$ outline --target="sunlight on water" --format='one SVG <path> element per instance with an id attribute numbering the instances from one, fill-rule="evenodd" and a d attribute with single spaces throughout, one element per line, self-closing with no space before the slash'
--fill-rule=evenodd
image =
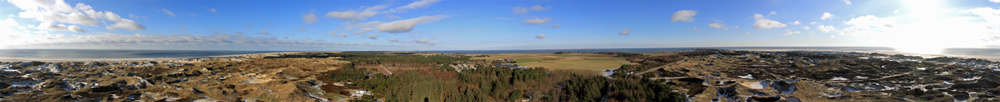
<path id="1" fill-rule="evenodd" d="M 947 48 L 937 47 L 895 47 L 893 48 L 897 50 L 895 51 L 910 53 L 929 54 L 942 54 L 942 52 Z"/>

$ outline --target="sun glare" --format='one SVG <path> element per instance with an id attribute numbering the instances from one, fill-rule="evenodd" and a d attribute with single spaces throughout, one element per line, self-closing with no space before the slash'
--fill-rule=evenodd
<path id="1" fill-rule="evenodd" d="M 946 15 L 949 11 L 940 9 L 941 1 L 937 0 L 907 0 L 905 3 L 910 11 L 915 12 L 909 12 L 896 17 L 904 17 L 912 20 L 900 22 L 899 26 L 888 27 L 890 31 L 875 34 L 870 36 L 872 40 L 879 45 L 891 47 L 901 52 L 929 54 L 941 54 L 945 49 L 950 48 L 983 47 L 985 43 L 980 40 L 983 37 L 990 34 L 993 30 L 988 28 L 989 24 L 970 22 L 971 19 L 966 17 L 955 17 Z"/>

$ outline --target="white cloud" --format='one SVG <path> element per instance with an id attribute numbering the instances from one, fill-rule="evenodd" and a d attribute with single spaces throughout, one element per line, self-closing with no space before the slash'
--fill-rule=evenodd
<path id="1" fill-rule="evenodd" d="M 371 34 L 367 37 L 371 39 L 377 39 L 375 38 L 379 35 L 377 34 Z"/>
<path id="2" fill-rule="evenodd" d="M 80 33 L 85 33 L 85 30 L 77 26 L 69 26 L 61 24 L 58 25 L 47 22 L 44 22 L 35 27 L 37 29 L 55 31 L 70 31 Z"/>
<path id="3" fill-rule="evenodd" d="M 786 25 L 788 24 L 784 24 L 777 21 L 775 21 L 768 19 L 758 19 L 754 24 L 754 29 L 765 29 L 780 28 L 788 26 Z"/>
<path id="4" fill-rule="evenodd" d="M 844 1 L 846 4 L 847 5 L 851 5 L 852 3 L 848 0 L 844 0 Z"/>
<path id="5" fill-rule="evenodd" d="M 792 31 L 789 29 L 787 29 L 785 34 L 784 35 L 788 36 L 786 35 L 798 34 L 802 32 L 798 31 Z"/>
<path id="6" fill-rule="evenodd" d="M 867 16 L 863 16 L 851 19 L 850 21 L 845 22 L 845 24 L 852 25 L 851 29 L 852 28 L 865 29 L 886 29 L 893 28 L 897 26 L 898 26 L 897 22 L 895 18 L 881 18 L 871 15 L 865 15 Z"/>
<path id="7" fill-rule="evenodd" d="M 187 27 L 185 26 L 181 26 L 178 28 L 182 29 L 187 30 Z"/>
<path id="8" fill-rule="evenodd" d="M 20 24 L 16 21 L 11 18 L 8 18 L 2 21 L 0 21 L 0 28 L 5 28 L 11 26 L 19 26 Z"/>
<path id="9" fill-rule="evenodd" d="M 361 8 L 365 9 L 363 10 L 366 11 L 376 11 L 388 8 L 390 6 L 388 5 L 377 5 L 373 6 L 362 6 Z"/>
<path id="10" fill-rule="evenodd" d="M 795 21 L 790 24 L 794 25 L 797 25 L 802 24 L 798 21 Z"/>
<path id="11" fill-rule="evenodd" d="M 424 44 L 431 45 L 435 45 L 439 42 L 435 41 L 431 41 L 434 39 L 415 39 L 408 42 L 410 42 Z"/>
<path id="12" fill-rule="evenodd" d="M 895 32 L 895 28 L 899 26 L 895 18 L 882 18 L 871 15 L 867 15 L 851 19 L 851 20 L 844 23 L 852 26 L 848 27 L 844 27 L 839 35 L 844 36 L 864 36 L 868 37 L 873 36 L 879 36 L 883 34 Z M 924 28 L 922 30 L 931 29 L 929 28 Z M 925 31 L 920 33 L 926 33 Z"/>
<path id="13" fill-rule="evenodd" d="M 810 22 L 812 23 L 808 23 L 811 24 L 817 24 L 819 22 Z"/>
<path id="14" fill-rule="evenodd" d="M 895 14 L 896 14 L 900 11 L 897 9 L 892 12 Z"/>
<path id="15" fill-rule="evenodd" d="M 819 32 L 825 32 L 823 33 L 829 32 L 836 31 L 836 28 L 832 26 L 828 26 L 820 25 L 816 28 L 819 30 L 821 31 Z"/>
<path id="16" fill-rule="evenodd" d="M 395 38 L 391 38 L 389 39 L 388 40 L 388 41 L 393 42 L 399 42 L 399 40 Z"/>
<path id="17" fill-rule="evenodd" d="M 34 18 L 39 21 L 48 22 L 61 22 L 65 23 L 85 25 L 92 26 L 97 26 L 98 24 L 98 19 L 93 17 L 87 16 L 80 12 L 64 13 L 49 11 L 29 11 L 25 10 L 27 11 L 21 12 L 18 15 L 22 18 Z"/>
<path id="18" fill-rule="evenodd" d="M 551 9 L 551 6 L 545 7 L 544 7 L 540 5 L 533 5 L 535 6 L 528 7 L 524 7 L 516 6 L 518 7 L 513 7 L 513 10 L 515 14 L 521 14 L 526 13 L 530 11 L 543 11 Z"/>
<path id="19" fill-rule="evenodd" d="M 423 16 L 416 18 L 404 20 L 394 21 L 392 22 L 379 24 L 376 28 L 381 32 L 396 33 L 403 33 L 412 31 L 414 29 L 416 25 L 434 22 L 445 18 L 448 18 L 450 16 L 439 15 L 435 15 L 437 16 Z"/>
<path id="20" fill-rule="evenodd" d="M 357 46 L 360 44 L 341 43 L 337 43 L 314 40 L 281 40 L 276 37 L 256 37 L 245 35 L 223 34 L 204 35 L 182 34 L 117 34 L 106 33 L 102 34 L 83 35 L 63 36 L 59 35 L 55 36 L 24 38 L 24 41 L 12 42 L 18 44 L 12 46 L 34 47 L 69 48 L 93 48 L 98 47 L 121 46 L 136 48 L 157 48 L 161 49 L 178 48 L 185 48 L 202 47 L 210 49 L 218 49 L 221 47 L 231 47 L 236 46 L 240 48 L 247 47 L 255 47 L 268 48 L 294 46 Z"/>
<path id="21" fill-rule="evenodd" d="M 996 3 L 1000 3 L 1000 0 L 988 0 L 991 2 Z"/>
<path id="22" fill-rule="evenodd" d="M 416 9 L 428 7 L 433 4 L 438 2 L 442 0 L 420 0 L 422 1 L 417 1 L 404 6 L 402 6 L 395 9 L 397 10 L 414 9 Z"/>
<path id="23" fill-rule="evenodd" d="M 145 30 L 145 27 L 138 23 L 131 20 L 122 18 L 117 14 L 107 11 L 94 11 L 91 6 L 81 3 L 77 3 L 75 7 L 69 5 L 62 0 L 57 0 L 47 1 L 49 0 L 39 1 L 18 0 L 16 1 L 10 1 L 11 3 L 25 11 L 18 13 L 21 18 L 33 18 L 38 21 L 55 23 L 57 22 L 93 26 L 98 26 L 99 19 L 103 19 L 115 22 L 115 24 L 105 27 L 109 29 L 123 28 L 131 31 L 138 30 Z M 133 16 L 134 18 L 138 18 L 137 16 Z"/>
<path id="24" fill-rule="evenodd" d="M 728 29 L 728 27 L 725 27 L 725 24 L 715 23 L 711 23 L 713 24 L 709 24 L 708 27 L 709 28 L 724 29 Z M 738 27 L 739 26 L 735 27 L 738 28 Z"/>
<path id="25" fill-rule="evenodd" d="M 557 25 L 552 25 L 548 27 L 555 28 L 559 28 L 562 26 L 559 24 L 555 24 Z"/>
<path id="26" fill-rule="evenodd" d="M 208 10 L 214 13 L 218 13 L 217 9 L 215 8 L 209 8 Z"/>
<path id="27" fill-rule="evenodd" d="M 754 24 L 753 28 L 756 29 L 767 29 L 778 28 L 782 28 L 787 26 L 787 24 L 779 23 L 781 22 L 771 20 L 763 17 L 759 14 L 755 14 L 755 17 L 756 21 Z"/>
<path id="28" fill-rule="evenodd" d="M 373 28 L 364 28 L 358 31 L 353 33 L 354 34 L 362 34 L 370 32 L 374 30 Z"/>
<path id="29" fill-rule="evenodd" d="M 340 36 L 345 37 L 349 36 L 346 34 L 347 33 L 342 32 L 341 31 Z"/>
<path id="30" fill-rule="evenodd" d="M 524 25 L 525 24 L 532 25 L 540 25 L 548 22 L 552 19 L 547 18 L 543 19 L 534 18 L 536 19 L 527 19 L 523 20 Z"/>
<path id="31" fill-rule="evenodd" d="M 162 9 L 161 11 L 168 15 L 176 17 L 176 15 L 172 12 L 166 9 Z"/>
<path id="32" fill-rule="evenodd" d="M 708 28 L 712 28 L 721 29 L 725 26 L 724 24 L 714 23 L 711 24 L 710 25 L 709 23 Z"/>
<path id="33" fill-rule="evenodd" d="M 364 11 L 346 10 L 348 11 L 336 11 L 328 12 L 325 16 L 325 17 L 329 17 L 336 18 L 347 21 L 354 21 L 363 20 L 372 17 L 378 13 L 377 11 L 372 11 L 368 10 Z"/>
<path id="34" fill-rule="evenodd" d="M 361 28 L 370 28 L 375 27 L 381 24 L 382 24 L 382 22 L 376 21 L 372 21 L 370 22 L 360 23 L 350 24 L 343 27 L 348 30 L 352 29 Z"/>
<path id="35" fill-rule="evenodd" d="M 144 19 L 148 19 L 148 16 L 139 16 L 131 14 L 129 14 L 129 18 L 134 18 L 139 19 L 140 18 Z"/>
<path id="36" fill-rule="evenodd" d="M 700 32 L 702 31 L 697 28 L 689 28 L 686 30 L 691 30 L 696 33 L 699 32 Z"/>
<path id="37" fill-rule="evenodd" d="M 333 31 L 331 31 L 326 35 L 329 35 L 333 37 L 335 37 L 340 36 L 338 34 Z"/>
<path id="38" fill-rule="evenodd" d="M 772 15 L 777 14 L 776 11 L 771 11 L 769 14 L 769 16 Z"/>
<path id="39" fill-rule="evenodd" d="M 693 22 L 695 19 L 692 17 L 696 15 L 697 11 L 691 10 L 682 10 L 677 12 L 676 12 L 672 15 L 671 20 L 673 22 L 681 21 L 682 22 Z"/>
<path id="40" fill-rule="evenodd" d="M 734 29 L 739 29 L 739 26 L 734 26 Z"/>
<path id="41" fill-rule="evenodd" d="M 991 7 L 984 7 L 980 8 L 976 8 L 967 10 L 960 11 L 960 13 L 968 13 L 980 16 L 981 17 L 987 22 L 991 24 L 997 25 L 1000 24 L 1000 14 L 1000 10 L 989 8 Z"/>
<path id="42" fill-rule="evenodd" d="M 303 14 L 302 17 L 303 21 L 304 21 L 308 24 L 312 24 L 317 22 L 319 21 L 317 16 L 313 13 L 309 13 L 307 14 Z"/>
<path id="43" fill-rule="evenodd" d="M 245 24 L 245 28 L 249 28 L 248 29 L 252 28 L 252 25 L 250 24 Z"/>
<path id="44" fill-rule="evenodd" d="M 403 19 L 401 17 L 393 15 L 386 15 L 386 18 L 392 20 L 396 20 Z"/>
<path id="45" fill-rule="evenodd" d="M 810 30 L 811 28 L 807 26 L 802 26 L 804 27 L 800 27 L 805 30 Z"/>
<path id="46" fill-rule="evenodd" d="M 622 35 L 628 35 L 632 30 L 629 29 L 625 29 L 618 34 Z"/>
<path id="47" fill-rule="evenodd" d="M 142 25 L 138 23 L 131 20 L 123 19 L 125 20 L 119 21 L 118 21 L 114 24 L 106 27 L 106 29 L 111 30 L 115 30 L 119 28 L 124 29 L 131 30 L 129 31 L 141 30 L 145 30 L 145 27 Z"/>
<path id="48" fill-rule="evenodd" d="M 835 15 L 827 12 L 824 12 L 822 16 L 821 15 L 821 20 L 825 20 L 830 19 L 836 17 Z"/>
<path id="49" fill-rule="evenodd" d="M 538 39 L 546 38 L 547 36 L 544 34 L 538 34 L 540 35 L 536 35 L 535 38 Z"/>
<path id="50" fill-rule="evenodd" d="M 49 0 L 8 0 L 8 3 L 9 2 L 15 6 L 23 10 L 34 11 L 44 11 L 65 12 L 74 12 L 77 10 L 67 3 L 61 0 L 47 1 Z M 89 6 L 77 6 L 82 8 L 85 7 L 89 10 Z"/>
<path id="51" fill-rule="evenodd" d="M 746 32 L 742 34 L 746 35 L 744 34 L 750 34 L 750 32 Z"/>
<path id="52" fill-rule="evenodd" d="M 270 35 L 270 33 L 269 33 L 265 30 L 263 30 L 258 33 L 259 34 L 266 35 Z"/>
<path id="53" fill-rule="evenodd" d="M 197 16 L 197 14 L 191 13 L 185 13 L 190 16 L 195 17 Z"/>
<path id="54" fill-rule="evenodd" d="M 760 14 L 754 14 L 753 18 L 754 16 L 754 19 L 759 19 L 764 18 L 764 16 Z"/>

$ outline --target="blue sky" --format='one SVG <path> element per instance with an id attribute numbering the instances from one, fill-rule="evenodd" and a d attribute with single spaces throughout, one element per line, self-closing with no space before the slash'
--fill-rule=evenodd
<path id="1" fill-rule="evenodd" d="M 787 46 L 879 46 L 918 51 L 957 47 L 996 48 L 1000 43 L 996 42 L 1000 21 L 998 1 L 982 0 L 722 0 L 527 0 L 394 0 L 386 1 L 364 0 L 314 0 L 268 1 L 259 0 L 171 1 L 166 0 L 122 1 L 97 0 L 93 1 L 71 0 L 11 0 L 0 4 L 0 20 L 4 20 L 0 28 L 0 49 L 137 49 L 160 50 L 471 50 L 617 48 L 697 47 Z"/>

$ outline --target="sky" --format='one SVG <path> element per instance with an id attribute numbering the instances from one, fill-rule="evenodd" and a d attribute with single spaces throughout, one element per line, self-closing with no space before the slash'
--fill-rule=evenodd
<path id="1" fill-rule="evenodd" d="M 126 49 L 149 50 L 269 50 L 292 51 L 348 51 L 371 50 L 408 51 L 441 50 L 488 50 L 543 49 L 707 47 L 834 46 L 857 46 L 890 47 L 905 51 L 933 53 L 945 48 L 1000 48 L 1000 9 L 1000 0 L 387 0 L 290 0 L 280 1 L 258 0 L 10 0 L 0 4 L 0 49 Z"/>

